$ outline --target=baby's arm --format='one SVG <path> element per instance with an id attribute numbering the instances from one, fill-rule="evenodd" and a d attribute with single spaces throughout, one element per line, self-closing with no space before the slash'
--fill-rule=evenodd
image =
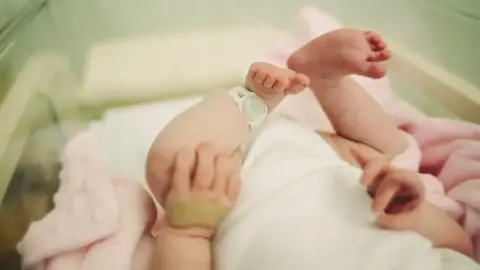
<path id="1" fill-rule="evenodd" d="M 417 227 L 414 230 L 422 235 L 431 241 L 434 247 L 454 250 L 467 256 L 474 259 L 474 251 L 472 242 L 466 231 L 450 216 L 446 212 L 427 202 L 425 202 L 419 206 L 418 213 Z"/>
<path id="2" fill-rule="evenodd" d="M 332 85 L 316 85 L 312 84 L 312 89 L 318 101 L 329 118 L 337 134 L 351 140 L 365 144 L 390 157 L 393 157 L 403 152 L 407 147 L 407 142 L 397 128 L 394 122 L 391 118 L 375 100 L 363 88 L 350 78 L 344 77 L 338 84 Z"/>
<path id="3" fill-rule="evenodd" d="M 473 259 L 473 245 L 466 231 L 451 217 L 444 211 L 424 200 L 424 187 L 416 172 L 396 168 L 391 166 L 388 159 L 369 159 L 360 152 L 352 151 L 352 153 L 363 170 L 363 173 L 360 180 L 361 184 L 365 186 L 368 192 L 372 197 L 372 210 L 377 213 L 380 213 L 376 221 L 377 225 L 382 228 L 394 230 L 410 230 L 418 233 L 431 241 L 434 247 L 454 250 L 467 256 Z"/>
<path id="4" fill-rule="evenodd" d="M 189 270 L 193 269 L 198 270 L 212 270 L 211 253 L 211 243 L 208 238 L 200 237 L 196 237 L 194 231 L 184 230 L 168 227 L 163 227 L 158 233 L 155 239 L 154 255 L 152 265 L 152 270 Z"/>
<path id="5" fill-rule="evenodd" d="M 474 251 L 472 242 L 469 236 L 462 226 L 444 211 L 424 200 L 417 208 L 410 212 L 395 214 L 384 214 L 380 215 L 377 221 L 377 225 L 384 229 L 397 230 L 399 231 L 408 230 L 414 231 L 429 240 L 435 248 L 443 248 L 453 250 L 473 259 L 474 259 Z"/>

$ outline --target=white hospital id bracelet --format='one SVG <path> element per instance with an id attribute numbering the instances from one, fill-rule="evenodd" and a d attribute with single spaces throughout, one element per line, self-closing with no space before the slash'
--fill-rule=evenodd
<path id="1" fill-rule="evenodd" d="M 228 91 L 229 95 L 234 99 L 238 106 L 245 116 L 248 124 L 251 129 L 261 124 L 266 118 L 268 113 L 268 109 L 264 101 L 253 92 L 248 90 L 244 87 L 236 86 Z"/>

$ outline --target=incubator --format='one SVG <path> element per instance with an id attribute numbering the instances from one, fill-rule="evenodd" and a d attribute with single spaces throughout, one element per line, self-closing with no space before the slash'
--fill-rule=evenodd
<path id="1" fill-rule="evenodd" d="M 113 122 L 131 113 L 143 116 L 153 114 L 172 115 L 157 121 L 162 124 L 172 118 L 175 110 L 181 110 L 194 102 L 187 97 L 194 96 L 195 101 L 209 91 L 241 83 L 242 75 L 249 63 L 264 56 L 265 48 L 274 48 L 285 29 L 308 37 L 310 29 L 297 23 L 294 30 L 290 29 L 298 11 L 303 6 L 315 6 L 348 26 L 378 30 L 390 41 L 469 82 L 470 89 L 480 85 L 478 70 L 473 66 L 480 62 L 480 52 L 476 46 L 480 41 L 480 1 L 461 2 L 432 0 L 415 1 L 295 0 L 282 1 L 266 0 L 186 0 L 170 1 L 148 0 L 8 0 L 0 2 L 0 266 L 2 270 L 21 269 L 21 258 L 16 248 L 31 223 L 45 217 L 54 206 L 54 196 L 60 184 L 64 149 L 68 142 L 84 129 L 98 130 L 104 119 L 111 118 Z M 458 108 L 446 108 L 421 91 L 418 86 L 393 71 L 389 82 L 399 95 L 429 115 L 459 119 Z M 146 132 L 131 140 L 139 144 L 154 132 L 131 119 L 132 130 Z M 174 103 L 158 103 L 157 109 L 141 110 L 144 103 L 165 102 L 175 98 Z M 144 172 L 128 171 L 129 177 L 136 177 Z M 474 102 L 461 99 L 469 109 Z M 472 100 L 480 101 L 477 93 L 472 93 Z M 109 155 L 126 153 L 117 149 Z M 136 136 L 135 132 L 118 136 Z M 473 115 L 469 110 L 463 115 Z M 129 146 L 117 146 L 124 149 Z"/>

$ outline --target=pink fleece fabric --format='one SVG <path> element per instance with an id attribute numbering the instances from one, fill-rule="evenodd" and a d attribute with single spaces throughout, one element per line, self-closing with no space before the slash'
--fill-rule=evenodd
<path id="1" fill-rule="evenodd" d="M 55 208 L 42 220 L 32 223 L 24 238 L 18 245 L 18 250 L 23 257 L 23 269 L 48 270 L 148 270 L 153 247 L 151 236 L 147 233 L 155 217 L 154 205 L 146 191 L 135 181 L 123 179 L 105 173 L 100 165 L 100 149 L 93 134 L 83 132 L 70 141 L 65 150 L 59 191 L 55 196 Z M 393 93 L 388 79 L 376 80 L 354 77 L 397 121 L 399 128 L 409 134 L 410 148 L 396 160 L 398 166 L 419 170 L 427 188 L 429 200 L 448 211 L 462 222 L 474 241 L 478 259 L 480 255 L 480 126 L 456 121 L 429 118 L 396 97 Z M 304 7 L 299 11 L 292 31 L 283 33 L 275 40 L 265 60 L 284 66 L 289 54 L 299 46 L 312 38 L 341 26 L 335 20 L 312 7 Z M 331 130 L 330 124 L 310 92 L 306 91 L 298 96 L 289 97 L 279 108 L 287 114 L 317 129 Z"/>
<path id="2" fill-rule="evenodd" d="M 428 117 L 396 96 L 393 91 L 388 78 L 373 80 L 356 76 L 351 76 L 362 86 L 382 105 L 385 110 L 393 116 L 399 128 L 411 136 L 409 149 L 397 159 L 397 166 L 418 170 L 427 190 L 427 199 L 448 212 L 459 221 L 470 235 L 475 247 L 476 257 L 480 262 L 480 125 L 453 120 Z M 279 65 L 285 66 L 287 57 L 297 48 L 306 42 L 318 36 L 341 27 L 336 19 L 320 11 L 314 7 L 307 6 L 300 9 L 296 17 L 294 29 L 284 33 L 273 42 L 272 49 L 263 60 Z M 321 108 L 315 100 L 311 92 L 305 91 L 299 95 L 290 97 L 281 105 L 280 110 L 302 122 L 320 130 L 332 130 L 330 123 Z"/>
<path id="3" fill-rule="evenodd" d="M 63 163 L 64 167 L 60 175 L 61 182 L 59 189 L 54 198 L 55 207 L 49 214 L 39 221 L 32 223 L 22 241 L 18 244 L 17 248 L 22 257 L 23 269 L 50 270 L 148 270 L 153 247 L 153 242 L 149 233 L 149 226 L 155 218 L 154 204 L 149 195 L 141 185 L 131 180 L 119 179 L 105 174 L 100 167 L 100 148 L 96 143 L 96 138 L 87 131 L 76 136 L 67 146 L 64 152 Z"/>

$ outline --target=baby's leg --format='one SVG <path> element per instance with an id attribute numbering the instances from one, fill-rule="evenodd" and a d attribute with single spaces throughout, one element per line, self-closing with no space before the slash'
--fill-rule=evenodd
<path id="1" fill-rule="evenodd" d="M 288 66 L 292 69 L 308 76 L 311 81 L 311 87 L 323 109 L 329 118 L 337 134 L 351 140 L 365 144 L 387 155 L 392 157 L 404 151 L 407 146 L 407 142 L 398 130 L 390 117 L 381 107 L 366 91 L 347 76 L 353 74 L 375 78 L 382 78 L 385 74 L 385 68 L 379 63 L 388 59 L 389 55 L 386 46 L 376 34 L 353 29 L 341 29 L 326 34 L 315 39 L 292 54 L 288 60 Z"/>

